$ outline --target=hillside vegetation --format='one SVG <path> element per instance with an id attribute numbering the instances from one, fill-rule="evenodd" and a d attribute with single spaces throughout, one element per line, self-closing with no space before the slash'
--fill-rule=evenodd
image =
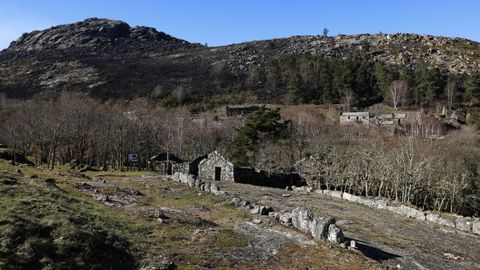
<path id="1" fill-rule="evenodd" d="M 131 99 L 137 97 L 147 97 L 165 106 L 192 105 L 195 110 L 205 110 L 217 105 L 255 101 L 281 104 L 304 103 L 340 103 L 362 106 L 381 101 L 390 102 L 391 96 L 389 89 L 392 82 L 398 80 L 404 81 L 408 87 L 403 105 L 432 106 L 438 102 L 470 105 L 476 103 L 479 97 L 479 77 L 477 73 L 480 66 L 479 44 L 465 39 L 410 34 L 340 35 L 334 37 L 320 36 L 300 36 L 215 47 L 208 47 L 177 39 L 149 27 L 130 27 L 126 22 L 92 18 L 81 22 L 53 27 L 49 29 L 25 34 L 0 53 L 0 91 L 9 97 L 51 99 L 63 91 L 85 92 L 102 99 Z M 454 90 L 451 97 L 443 91 L 448 84 Z"/>

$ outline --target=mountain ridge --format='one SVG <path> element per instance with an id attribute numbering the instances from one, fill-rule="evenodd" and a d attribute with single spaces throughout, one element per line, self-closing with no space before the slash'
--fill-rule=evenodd
<path id="1" fill-rule="evenodd" d="M 439 69 L 445 74 L 449 73 L 464 76 L 480 69 L 480 43 L 465 39 L 412 34 L 369 34 L 326 36 L 296 36 L 267 40 L 263 40 L 213 47 L 208 47 L 176 38 L 152 28 L 143 26 L 131 27 L 126 23 L 118 20 L 92 18 L 79 22 L 56 26 L 48 29 L 24 34 L 6 49 L 0 52 L 0 91 L 10 97 L 25 98 L 36 96 L 50 96 L 62 91 L 83 91 L 102 98 L 131 98 L 139 96 L 155 97 L 176 96 L 176 91 L 186 92 L 195 98 L 232 92 L 257 92 L 256 86 L 247 82 L 257 70 L 268 72 L 274 62 L 293 55 L 311 55 L 329 59 L 343 59 L 351 55 L 367 54 L 372 63 L 381 63 L 397 68 L 409 67 L 413 69 L 420 64 Z"/>

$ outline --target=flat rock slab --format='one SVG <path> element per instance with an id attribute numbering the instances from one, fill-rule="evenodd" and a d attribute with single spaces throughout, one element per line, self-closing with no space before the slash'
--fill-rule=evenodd
<path id="1" fill-rule="evenodd" d="M 297 207 L 306 207 L 312 211 L 314 215 L 331 216 L 339 220 L 346 220 L 350 222 L 339 225 L 347 238 L 364 240 L 365 243 L 375 243 L 376 249 L 372 252 L 366 252 L 366 256 L 386 264 L 391 264 L 393 256 L 395 264 L 397 263 L 405 269 L 480 269 L 480 237 L 474 234 L 459 231 L 445 230 L 443 226 L 411 218 L 380 209 L 373 208 L 353 202 L 345 201 L 315 193 L 293 193 L 291 197 L 284 198 L 285 190 L 234 183 L 228 183 L 222 182 L 220 186 L 221 190 L 258 204 L 270 206 L 280 214 L 284 211 L 291 211 Z M 376 256 L 386 250 L 391 256 Z M 444 256 L 445 253 L 456 255 L 454 256 Z"/>
<path id="2" fill-rule="evenodd" d="M 220 254 L 223 256 L 229 261 L 241 263 L 247 261 L 252 261 L 256 260 L 260 261 L 264 261 L 270 257 L 277 254 L 282 245 L 293 242 L 300 246 L 307 245 L 314 245 L 315 241 L 308 239 L 302 234 L 283 228 L 265 228 L 260 225 L 249 222 L 243 222 L 235 225 L 235 231 L 244 235 L 250 240 L 247 246 L 235 249 L 225 254 Z"/>

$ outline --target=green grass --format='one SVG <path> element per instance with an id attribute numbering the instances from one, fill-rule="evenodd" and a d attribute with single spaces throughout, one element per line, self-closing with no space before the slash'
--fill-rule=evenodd
<path id="1" fill-rule="evenodd" d="M 227 199 L 198 191 L 180 183 L 152 178 L 141 178 L 142 175 L 155 175 L 148 172 L 86 172 L 84 176 L 64 166 L 52 171 L 43 168 L 21 167 L 23 175 L 17 173 L 15 167 L 0 159 L 0 269 L 137 269 L 145 265 L 155 265 L 162 258 L 173 260 L 179 269 L 233 268 L 238 269 L 274 269 L 278 268 L 303 269 L 315 265 L 328 265 L 328 269 L 339 269 L 335 264 L 342 251 L 325 249 L 325 246 L 301 248 L 295 245 L 284 247 L 272 262 L 254 262 L 246 261 L 239 265 L 234 265 L 223 257 L 238 247 L 246 247 L 250 239 L 234 230 L 234 225 L 240 222 L 253 219 L 246 210 L 233 207 Z M 139 198 L 135 209 L 156 208 L 164 207 L 177 209 L 185 214 L 172 215 L 160 223 L 156 218 L 124 208 L 106 206 L 89 195 L 75 188 L 75 184 L 85 181 L 96 182 L 100 177 L 109 184 L 141 190 L 144 195 Z M 363 259 L 353 255 L 348 257 L 348 261 L 355 263 L 363 263 Z M 29 177 L 34 174 L 38 176 L 34 179 Z M 100 189 L 106 191 L 110 188 Z"/>
<path id="2" fill-rule="evenodd" d="M 0 269 L 134 269 L 154 261 L 160 256 L 174 260 L 180 269 L 194 265 L 201 265 L 208 261 L 220 267 L 225 266 L 217 254 L 238 246 L 247 245 L 246 239 L 233 231 L 232 220 L 241 220 L 248 217 L 244 211 L 231 208 L 224 200 L 212 195 L 199 195 L 197 191 L 173 182 L 159 181 L 146 183 L 140 179 L 133 181 L 134 177 L 145 174 L 147 172 L 110 172 L 104 173 L 88 172 L 86 177 L 101 177 L 127 187 L 140 189 L 145 195 L 139 203 L 140 207 L 166 207 L 184 209 L 190 213 L 186 220 L 173 219 L 161 224 L 154 219 L 140 216 L 124 209 L 107 206 L 74 188 L 74 184 L 86 180 L 78 175 L 68 174 L 68 170 L 59 167 L 59 171 L 22 167 L 23 176 L 15 172 L 15 167 L 10 165 L 5 160 L 0 160 L 0 229 Z M 48 177 L 55 179 L 55 187 L 46 183 Z M 200 240 L 193 237 L 199 230 L 203 232 Z M 36 179 L 29 178 L 33 174 L 38 175 Z M 164 192 L 173 187 L 173 192 Z M 204 213 L 200 209 L 209 209 Z M 13 180 L 3 181 L 8 178 Z"/>
<path id="3" fill-rule="evenodd" d="M 28 180 L 17 177 L 17 184 L 13 185 L 0 183 L 0 196 L 0 269 L 83 269 L 87 267 L 91 269 L 130 269 L 137 264 L 133 254 L 132 244 L 122 236 L 122 232 L 128 232 L 135 228 L 126 225 L 116 215 L 87 202 L 77 199 L 62 191 L 48 186 L 43 179 Z"/>

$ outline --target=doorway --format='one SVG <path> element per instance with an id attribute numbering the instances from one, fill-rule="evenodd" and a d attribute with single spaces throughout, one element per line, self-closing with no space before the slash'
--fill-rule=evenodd
<path id="1" fill-rule="evenodd" d="M 221 167 L 215 167 L 215 181 L 220 181 L 221 179 Z"/>
<path id="2" fill-rule="evenodd" d="M 167 175 L 172 175 L 173 174 L 173 170 L 172 165 L 171 163 L 167 163 Z"/>

